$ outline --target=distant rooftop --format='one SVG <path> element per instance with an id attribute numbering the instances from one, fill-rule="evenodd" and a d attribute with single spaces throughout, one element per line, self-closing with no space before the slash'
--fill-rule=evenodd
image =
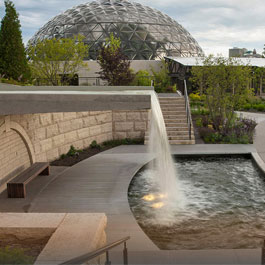
<path id="1" fill-rule="evenodd" d="M 203 66 L 203 60 L 206 58 L 202 57 L 164 57 L 167 59 L 172 60 L 181 64 L 185 66 Z M 234 57 L 233 59 L 237 61 L 243 65 L 246 65 L 260 67 L 265 67 L 265 58 L 238 58 Z"/>

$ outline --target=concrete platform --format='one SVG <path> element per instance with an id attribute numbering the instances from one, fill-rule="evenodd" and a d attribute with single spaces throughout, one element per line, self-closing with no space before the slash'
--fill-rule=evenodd
<path id="1" fill-rule="evenodd" d="M 127 194 L 128 187 L 133 176 L 141 167 L 153 158 L 147 153 L 147 146 L 133 146 L 120 146 L 101 153 L 82 162 L 66 170 L 56 178 L 39 194 L 33 199 L 28 209 L 29 212 L 60 213 L 66 212 L 73 213 L 106 213 L 108 221 L 106 230 L 107 236 L 107 242 L 112 242 L 129 235 L 131 238 L 128 243 L 129 257 L 129 264 L 260 264 L 261 256 L 261 252 L 259 249 L 247 250 L 232 250 L 162 251 L 146 236 L 137 223 L 132 214 L 128 203 Z M 179 146 L 171 146 L 173 154 L 248 154 L 257 152 L 254 145 L 205 145 Z M 122 254 L 121 247 L 110 254 L 113 264 L 120 264 L 120 258 Z M 0 206 L 0 210 L 9 211 L 8 206 L 10 200 L 5 200 L 5 207 Z"/>
<path id="2" fill-rule="evenodd" d="M 34 264 L 42 264 L 51 265 L 60 264 L 73 258 L 95 250 L 106 245 L 106 238 L 105 229 L 107 220 L 105 215 L 101 213 L 96 214 L 90 213 L 40 213 L 0 213 L 0 240 L 2 236 L 6 237 L 13 236 L 21 241 L 26 240 L 48 238 L 48 242 L 43 249 Z"/>
<path id="3" fill-rule="evenodd" d="M 39 113 L 64 112 L 96 111 L 117 110 L 134 110 L 151 109 L 151 98 L 150 93 L 153 89 L 153 87 L 139 87 L 135 86 L 127 87 L 120 86 L 112 87 L 104 86 L 88 87 L 90 86 L 82 87 L 69 86 L 47 87 L 29 86 L 25 87 L 19 86 L 14 86 L 0 83 L 0 115 L 30 114 Z"/>

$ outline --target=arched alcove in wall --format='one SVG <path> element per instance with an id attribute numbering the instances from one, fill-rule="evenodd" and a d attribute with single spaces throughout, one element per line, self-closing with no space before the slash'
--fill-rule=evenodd
<path id="1" fill-rule="evenodd" d="M 31 142 L 29 137 L 24 129 L 18 123 L 11 121 L 7 115 L 4 122 L 0 127 L 0 184 L 4 182 L 13 177 L 35 162 L 35 156 L 33 146 Z"/>

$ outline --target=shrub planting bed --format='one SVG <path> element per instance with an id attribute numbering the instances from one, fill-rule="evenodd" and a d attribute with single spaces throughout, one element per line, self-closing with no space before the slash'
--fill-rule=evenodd
<path id="1" fill-rule="evenodd" d="M 72 166 L 77 163 L 94 155 L 120 145 L 125 145 L 144 144 L 144 139 L 123 139 L 121 140 L 113 140 L 104 142 L 101 144 L 99 144 L 95 141 L 92 142 L 89 147 L 81 150 L 76 149 L 74 146 L 71 146 L 67 154 L 63 154 L 60 158 L 52 162 L 51 163 L 52 166 Z"/>

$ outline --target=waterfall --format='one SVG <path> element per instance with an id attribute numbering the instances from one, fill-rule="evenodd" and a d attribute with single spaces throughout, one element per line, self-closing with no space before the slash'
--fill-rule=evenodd
<path id="1" fill-rule="evenodd" d="M 150 164 L 149 168 L 152 173 L 156 179 L 156 182 L 158 186 L 159 194 L 155 196 L 160 198 L 159 203 L 153 204 L 154 208 L 169 207 L 174 205 L 174 208 L 182 205 L 184 200 L 184 196 L 181 191 L 180 184 L 178 180 L 178 176 L 170 150 L 165 123 L 157 95 L 153 90 L 151 93 L 151 122 L 149 134 L 149 152 L 156 158 Z"/>

